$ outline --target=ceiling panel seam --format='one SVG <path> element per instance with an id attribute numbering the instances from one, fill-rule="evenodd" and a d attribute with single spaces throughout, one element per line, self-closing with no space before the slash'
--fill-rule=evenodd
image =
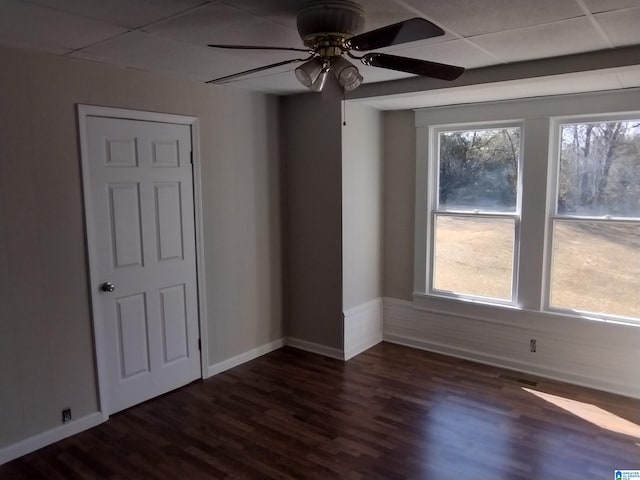
<path id="1" fill-rule="evenodd" d="M 142 25 L 137 27 L 129 27 L 118 25 L 123 28 L 127 28 L 128 30 L 115 35 L 67 52 L 62 56 L 70 56 L 76 53 L 82 52 L 87 49 L 90 49 L 134 32 L 141 32 L 150 35 L 157 35 L 147 31 L 144 29 L 177 18 L 201 9 L 214 2 L 208 0 L 184 10 L 151 22 Z M 80 14 L 75 16 L 82 17 Z M 118 24 L 112 23 L 113 26 Z"/>
<path id="2" fill-rule="evenodd" d="M 585 15 L 589 20 L 600 35 L 610 48 L 616 47 L 592 13 L 583 0 L 575 0 Z"/>
<path id="3" fill-rule="evenodd" d="M 471 40 L 461 35 L 444 24 L 424 14 L 423 12 L 402 0 L 392 0 L 398 5 L 406 9 L 414 14 L 426 19 L 438 26 L 447 32 L 471 46 L 479 50 L 500 62 L 501 63 L 507 63 L 507 61 L 494 53 L 478 45 Z"/>

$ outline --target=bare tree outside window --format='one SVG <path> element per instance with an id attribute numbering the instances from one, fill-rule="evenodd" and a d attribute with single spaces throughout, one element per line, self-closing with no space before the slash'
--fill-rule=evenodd
<path id="1" fill-rule="evenodd" d="M 456 210 L 510 212 L 516 211 L 518 164 L 520 145 L 520 130 L 517 126 L 491 129 L 444 132 L 440 133 L 439 194 L 439 210 Z"/>
<path id="2" fill-rule="evenodd" d="M 433 264 L 431 284 L 433 290 L 439 293 L 458 296 L 462 295 L 494 299 L 510 302 L 513 298 L 515 238 L 518 206 L 518 167 L 519 163 L 521 130 L 520 126 L 497 126 L 488 128 L 440 131 L 438 137 L 438 188 L 437 205 L 432 223 L 434 231 L 432 256 Z"/>
<path id="3" fill-rule="evenodd" d="M 561 137 L 557 210 L 560 215 L 640 217 L 640 120 L 631 121 L 573 124 L 565 124 L 561 126 Z"/>
<path id="4" fill-rule="evenodd" d="M 556 213 L 552 226 L 553 241 L 549 305 L 555 308 L 634 318 L 640 318 L 640 120 L 561 124 L 560 132 Z"/>

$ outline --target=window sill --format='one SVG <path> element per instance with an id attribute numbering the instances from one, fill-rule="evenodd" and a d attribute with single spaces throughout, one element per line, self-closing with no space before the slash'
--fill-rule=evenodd
<path id="1" fill-rule="evenodd" d="M 451 316 L 478 321 L 508 325 L 520 324 L 524 323 L 532 327 L 537 326 L 547 331 L 548 327 L 558 328 L 564 326 L 569 330 L 575 327 L 575 322 L 591 322 L 595 324 L 640 328 L 640 322 L 633 319 L 609 317 L 592 313 L 563 310 L 537 310 L 525 309 L 519 306 L 469 298 L 455 298 L 443 295 L 429 294 L 422 292 L 413 292 L 413 308 L 444 316 Z"/>

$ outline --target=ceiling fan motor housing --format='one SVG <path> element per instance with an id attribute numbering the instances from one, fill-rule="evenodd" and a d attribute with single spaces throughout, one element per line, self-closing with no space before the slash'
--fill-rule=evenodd
<path id="1" fill-rule="evenodd" d="M 325 56 L 340 55 L 344 49 L 344 42 L 349 38 L 362 32 L 364 28 L 364 11 L 359 4 L 346 0 L 332 0 L 328 1 L 314 1 L 306 3 L 299 12 L 297 18 L 297 28 L 301 38 L 306 46 L 313 49 L 325 47 Z M 331 52 L 333 46 L 335 52 Z"/>

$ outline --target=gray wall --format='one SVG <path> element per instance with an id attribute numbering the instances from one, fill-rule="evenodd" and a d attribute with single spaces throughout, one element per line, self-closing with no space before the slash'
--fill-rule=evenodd
<path id="1" fill-rule="evenodd" d="M 414 223 L 416 144 L 415 116 L 413 110 L 384 112 L 384 230 L 383 237 L 384 259 L 383 270 L 384 274 L 383 287 L 384 296 L 404 300 L 412 300 L 413 282 Z"/>
<path id="2" fill-rule="evenodd" d="M 347 124 L 343 129 L 342 146 L 342 237 L 343 259 L 343 310 L 347 310 L 382 296 L 382 180 L 383 146 L 382 112 L 353 102 L 347 102 L 346 109 L 348 119 Z"/>
<path id="3" fill-rule="evenodd" d="M 280 210 L 279 185 L 278 104 L 276 98 L 129 70 L 2 48 L 0 52 L 0 262 L 0 448 L 60 425 L 61 408 L 72 407 L 75 420 L 98 410 L 91 326 L 76 113 L 77 103 L 190 115 L 200 117 L 204 223 L 210 363 L 215 363 L 282 337 Z"/>
<path id="4" fill-rule="evenodd" d="M 284 163 L 284 201 L 286 261 L 286 311 L 287 333 L 291 337 L 333 348 L 343 349 L 342 326 L 342 280 L 341 183 L 341 117 L 339 101 L 324 101 L 319 94 L 305 94 L 282 98 L 282 148 Z"/>

